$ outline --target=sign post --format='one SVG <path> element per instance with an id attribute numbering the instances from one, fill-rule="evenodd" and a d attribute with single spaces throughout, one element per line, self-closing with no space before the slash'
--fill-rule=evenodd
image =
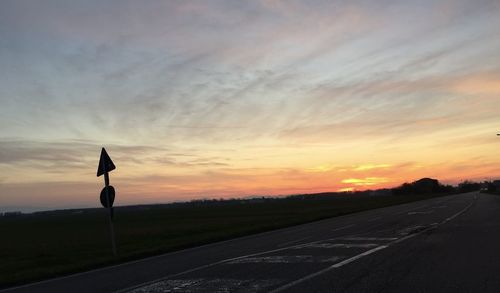
<path id="1" fill-rule="evenodd" d="M 104 148 L 102 148 L 100 159 L 97 171 L 97 177 L 104 175 L 104 180 L 105 186 L 101 192 L 100 197 L 101 204 L 108 209 L 109 221 L 110 234 L 111 238 L 112 250 L 114 256 L 117 256 L 113 223 L 113 205 L 115 197 L 115 191 L 113 186 L 109 185 L 109 172 L 117 168 L 114 164 Z"/>

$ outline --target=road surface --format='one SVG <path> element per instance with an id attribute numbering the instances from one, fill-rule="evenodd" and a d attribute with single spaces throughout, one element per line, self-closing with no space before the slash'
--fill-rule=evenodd
<path id="1" fill-rule="evenodd" d="M 500 292 L 500 196 L 486 194 L 469 193 L 443 197 L 363 212 L 203 246 L 124 264 L 6 290 L 1 292 L 160 292 Z"/>

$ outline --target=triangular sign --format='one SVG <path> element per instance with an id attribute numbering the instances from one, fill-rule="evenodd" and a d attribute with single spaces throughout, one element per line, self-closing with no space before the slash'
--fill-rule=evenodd
<path id="1" fill-rule="evenodd" d="M 115 166 L 114 164 L 104 148 L 102 148 L 100 159 L 97 171 L 97 177 L 101 176 L 102 175 L 107 172 L 109 172 L 117 168 Z"/>

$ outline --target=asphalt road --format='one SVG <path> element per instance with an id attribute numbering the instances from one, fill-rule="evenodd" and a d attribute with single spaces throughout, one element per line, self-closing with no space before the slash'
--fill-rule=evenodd
<path id="1" fill-rule="evenodd" d="M 475 193 L 469 193 L 438 198 L 363 212 L 204 246 L 124 264 L 7 290 L 0 292 L 185 292 L 500 292 L 500 196 Z"/>

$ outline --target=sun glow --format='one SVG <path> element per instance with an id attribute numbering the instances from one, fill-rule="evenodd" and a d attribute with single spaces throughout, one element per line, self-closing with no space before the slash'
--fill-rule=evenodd
<path id="1" fill-rule="evenodd" d="M 365 178 L 351 178 L 342 180 L 342 183 L 348 184 L 352 184 L 358 186 L 371 186 L 389 182 L 388 178 L 371 177 L 367 177 Z"/>
<path id="2" fill-rule="evenodd" d="M 351 192 L 355 191 L 355 188 L 351 187 L 346 187 L 348 188 L 344 188 L 338 189 L 338 192 Z"/>

